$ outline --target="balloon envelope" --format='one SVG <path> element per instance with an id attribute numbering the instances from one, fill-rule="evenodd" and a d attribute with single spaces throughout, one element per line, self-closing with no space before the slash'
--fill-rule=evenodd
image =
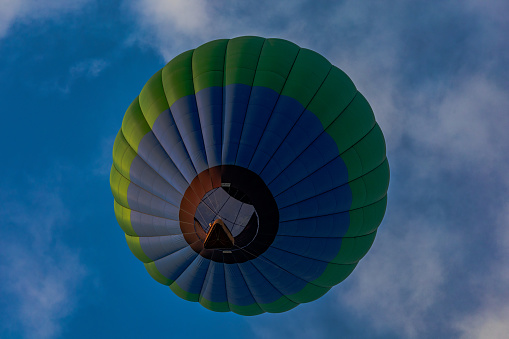
<path id="1" fill-rule="evenodd" d="M 169 286 L 174 293 L 186 300 L 198 302 L 212 311 L 231 311 L 244 315 L 254 315 L 266 312 L 283 312 L 320 297 L 347 277 L 370 248 L 385 212 L 389 174 L 384 138 L 367 101 L 357 90 L 348 76 L 317 53 L 284 40 L 255 37 L 240 37 L 229 40 L 215 40 L 177 56 L 150 78 L 139 95 L 128 108 L 113 147 L 113 163 L 110 179 L 116 217 L 125 234 L 130 249 L 156 281 Z"/>

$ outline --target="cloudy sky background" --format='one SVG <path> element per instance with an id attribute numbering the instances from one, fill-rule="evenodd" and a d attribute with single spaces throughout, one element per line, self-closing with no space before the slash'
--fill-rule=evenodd
<path id="1" fill-rule="evenodd" d="M 509 112 L 509 26 L 507 1 L 352 1 L 260 1 L 150 0 L 130 1 L 0 0 L 0 95 L 1 103 L 0 230 L 0 338 L 180 337 L 321 338 L 504 338 L 509 332 Z M 367 98 L 386 137 L 391 173 L 387 213 L 373 246 L 350 277 L 319 300 L 285 313 L 245 317 L 211 312 L 196 304 L 184 301 L 152 279 L 129 250 L 114 216 L 109 180 L 112 144 L 126 109 L 150 76 L 176 55 L 215 38 L 231 38 L 243 35 L 284 38 L 320 53 L 346 72 Z"/>

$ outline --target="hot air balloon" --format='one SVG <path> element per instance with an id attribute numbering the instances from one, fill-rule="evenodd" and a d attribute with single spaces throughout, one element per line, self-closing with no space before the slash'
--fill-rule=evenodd
<path id="1" fill-rule="evenodd" d="M 239 37 L 212 41 L 177 56 L 151 77 L 128 108 L 113 146 L 113 164 L 110 178 L 115 214 L 133 254 L 142 261 L 150 275 L 185 300 L 196 302 L 213 311 L 253 315 L 269 312 L 285 312 L 300 304 L 316 300 L 347 277 L 371 246 L 386 209 L 389 170 L 383 134 L 368 103 L 346 74 L 317 53 L 285 40 L 256 37 Z"/>

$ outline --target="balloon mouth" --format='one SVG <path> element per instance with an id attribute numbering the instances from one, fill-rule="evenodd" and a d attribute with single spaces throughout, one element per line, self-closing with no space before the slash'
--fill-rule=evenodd
<path id="1" fill-rule="evenodd" d="M 207 234 L 206 238 L 204 242 L 204 248 L 209 249 L 220 249 L 225 250 L 234 248 L 235 241 L 233 236 L 228 228 L 225 224 L 221 219 L 216 219 L 214 222 L 209 224 L 209 230 Z"/>
<path id="2" fill-rule="evenodd" d="M 277 233 L 279 221 L 279 214 L 277 205 L 269 189 L 258 175 L 243 167 L 232 165 L 223 165 L 207 169 L 195 177 L 182 198 L 179 216 L 181 229 L 185 239 L 193 250 L 204 257 L 218 262 L 231 263 L 241 263 L 255 258 L 267 250 L 274 240 Z"/>

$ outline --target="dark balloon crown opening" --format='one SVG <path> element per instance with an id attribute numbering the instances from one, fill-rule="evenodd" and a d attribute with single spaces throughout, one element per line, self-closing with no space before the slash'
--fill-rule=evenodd
<path id="1" fill-rule="evenodd" d="M 224 165 L 211 168 L 201 173 L 194 179 L 182 200 L 180 218 L 181 229 L 186 240 L 195 251 L 204 257 L 218 262 L 233 263 L 240 263 L 255 258 L 265 251 L 273 242 L 278 229 L 279 217 L 277 205 L 269 189 L 258 175 L 245 168 L 233 165 Z"/>

